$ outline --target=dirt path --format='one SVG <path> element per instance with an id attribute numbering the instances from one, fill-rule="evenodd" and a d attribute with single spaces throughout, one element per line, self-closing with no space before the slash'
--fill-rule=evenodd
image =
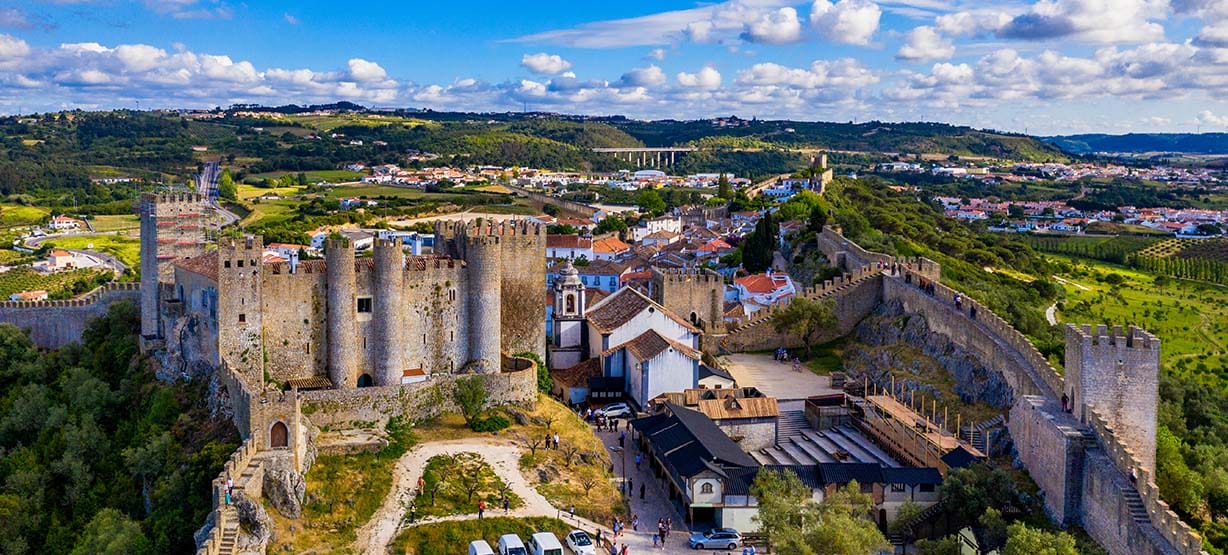
<path id="1" fill-rule="evenodd" d="M 520 471 L 518 462 L 523 451 L 511 441 L 474 438 L 421 444 L 403 455 L 394 467 L 391 490 L 381 506 L 367 523 L 357 532 L 356 549 L 363 554 L 389 553 L 389 545 L 400 531 L 407 501 L 411 499 L 428 460 L 438 455 L 477 452 L 525 503 L 522 507 L 505 513 L 500 509 L 488 510 L 487 515 L 494 516 L 528 517 L 532 516 L 559 517 L 591 533 L 599 526 L 585 519 L 567 517 L 567 512 L 554 507 L 533 487 Z M 476 513 L 418 520 L 415 525 L 444 521 L 477 519 Z M 640 543 L 628 535 L 628 545 L 634 547 L 648 547 L 651 538 L 645 535 Z"/>
<path id="2" fill-rule="evenodd" d="M 1091 291 L 1091 288 L 1088 287 L 1067 279 L 1054 275 L 1053 278 L 1059 282 L 1064 284 L 1068 284 L 1073 286 L 1083 291 Z"/>

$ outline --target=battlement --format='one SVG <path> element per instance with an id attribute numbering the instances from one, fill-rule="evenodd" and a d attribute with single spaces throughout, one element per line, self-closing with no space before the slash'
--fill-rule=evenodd
<path id="1" fill-rule="evenodd" d="M 653 279 L 665 282 L 697 282 L 724 283 L 724 277 L 717 273 L 709 269 L 703 268 L 664 268 L 652 267 L 652 273 Z"/>
<path id="2" fill-rule="evenodd" d="M 1181 519 L 1160 497 L 1159 489 L 1154 480 L 1152 473 L 1148 471 L 1132 449 L 1120 440 L 1105 416 L 1096 407 L 1086 407 L 1088 424 L 1095 434 L 1099 444 L 1104 450 L 1116 468 L 1125 475 L 1134 478 L 1135 486 L 1153 526 L 1183 555 L 1199 555 L 1202 551 L 1202 537 Z"/>
<path id="3" fill-rule="evenodd" d="M 333 251 L 335 249 L 352 249 L 352 243 L 349 238 L 347 238 L 338 234 L 339 235 L 327 237 L 324 244 L 326 254 Z"/>
<path id="4" fill-rule="evenodd" d="M 202 203 L 206 200 L 200 193 L 191 192 L 147 193 L 141 193 L 140 199 L 141 203 L 155 203 L 159 204 L 180 203 Z"/>
<path id="5" fill-rule="evenodd" d="M 525 235 L 540 236 L 544 239 L 547 233 L 545 225 L 525 219 L 498 221 L 487 219 L 481 219 L 462 222 L 436 222 L 436 236 L 459 236 L 464 237 Z"/>
<path id="6" fill-rule="evenodd" d="M 262 236 L 254 235 L 246 235 L 239 237 L 229 236 L 220 238 L 218 241 L 219 252 L 234 251 L 263 251 L 263 241 Z"/>
<path id="7" fill-rule="evenodd" d="M 1110 333 L 1109 327 L 1105 325 L 1087 325 L 1077 326 L 1069 323 L 1066 328 L 1068 337 L 1080 342 L 1086 347 L 1114 347 L 1122 349 L 1160 350 L 1160 340 L 1152 334 L 1135 326 L 1130 326 L 1125 330 L 1120 326 L 1113 326 Z"/>
<path id="8" fill-rule="evenodd" d="M 138 282 L 109 282 L 75 299 L 47 301 L 6 301 L 0 302 L 0 309 L 47 308 L 82 307 L 94 304 L 106 293 L 117 291 L 139 291 L 141 287 Z"/>

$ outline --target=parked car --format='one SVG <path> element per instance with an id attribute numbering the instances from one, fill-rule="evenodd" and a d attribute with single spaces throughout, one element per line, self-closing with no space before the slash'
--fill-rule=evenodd
<path id="1" fill-rule="evenodd" d="M 567 535 L 566 540 L 567 547 L 576 555 L 596 555 L 596 547 L 592 539 L 586 532 L 579 530 L 574 530 Z"/>
<path id="2" fill-rule="evenodd" d="M 514 534 L 505 534 L 499 538 L 498 545 L 498 555 L 528 555 L 527 551 L 524 544 L 518 536 Z"/>
<path id="3" fill-rule="evenodd" d="M 469 545 L 468 555 L 495 555 L 494 551 L 485 540 L 474 540 Z"/>
<path id="4" fill-rule="evenodd" d="M 616 402 L 604 406 L 596 411 L 596 413 L 607 418 L 619 418 L 634 415 L 634 412 L 626 402 Z"/>
<path id="5" fill-rule="evenodd" d="M 562 546 L 555 535 L 548 532 L 538 532 L 531 536 L 528 543 L 528 550 L 531 555 L 563 555 L 563 550 Z"/>
<path id="6" fill-rule="evenodd" d="M 735 549 L 741 545 L 741 537 L 739 531 L 729 528 L 720 528 L 701 533 L 697 532 L 690 535 L 688 544 L 693 548 L 698 549 L 712 548 L 723 549 Z"/>

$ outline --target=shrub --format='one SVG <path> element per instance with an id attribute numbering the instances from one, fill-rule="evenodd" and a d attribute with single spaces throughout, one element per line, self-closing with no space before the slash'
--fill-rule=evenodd
<path id="1" fill-rule="evenodd" d="M 470 428 L 476 432 L 496 432 L 508 428 L 511 424 L 509 419 L 501 415 L 495 415 L 487 417 L 479 418 L 472 421 Z"/>

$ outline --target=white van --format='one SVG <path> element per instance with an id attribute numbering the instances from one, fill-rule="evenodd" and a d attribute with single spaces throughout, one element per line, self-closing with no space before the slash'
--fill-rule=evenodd
<path id="1" fill-rule="evenodd" d="M 534 533 L 530 538 L 528 549 L 530 555 L 563 555 L 563 549 L 561 544 L 556 537 L 552 533 L 544 532 Z"/>
<path id="2" fill-rule="evenodd" d="M 494 555 L 494 551 L 485 540 L 474 540 L 469 545 L 468 555 Z"/>
<path id="3" fill-rule="evenodd" d="M 528 555 L 525 546 L 518 536 L 514 534 L 505 534 L 499 538 L 498 545 L 498 555 Z"/>

